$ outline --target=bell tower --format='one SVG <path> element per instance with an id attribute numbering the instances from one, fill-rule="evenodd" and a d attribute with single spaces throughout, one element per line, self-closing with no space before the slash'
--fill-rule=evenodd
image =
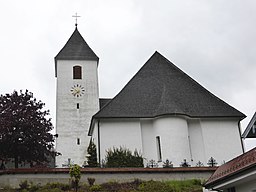
<path id="1" fill-rule="evenodd" d="M 60 168 L 62 167 L 66 167 L 70 164 L 77 164 L 82 166 L 86 160 L 86 151 L 89 143 L 90 137 L 88 136 L 88 132 L 91 118 L 99 109 L 98 73 L 98 65 L 99 59 L 83 38 L 77 28 L 77 23 L 75 29 L 75 30 L 65 45 L 55 57 L 55 77 L 57 78 L 56 99 L 56 132 L 58 135 L 56 142 L 56 151 L 61 153 L 61 155 L 56 157 L 56 166 Z"/>

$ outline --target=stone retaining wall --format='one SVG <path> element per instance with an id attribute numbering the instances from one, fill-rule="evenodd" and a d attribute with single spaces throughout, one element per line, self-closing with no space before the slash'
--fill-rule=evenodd
<path id="1" fill-rule="evenodd" d="M 196 179 L 207 180 L 213 173 L 216 169 L 216 167 L 192 167 L 186 168 L 179 167 L 175 168 L 82 168 L 81 171 L 82 174 L 80 182 L 87 183 L 87 177 L 96 178 L 95 184 L 100 184 L 105 182 L 114 181 L 123 182 L 128 181 L 132 181 L 137 178 L 143 180 L 177 180 Z M 0 187 L 10 186 L 8 187 L 18 188 L 20 183 L 26 180 L 35 184 L 39 184 L 43 185 L 47 183 L 57 182 L 66 183 L 70 183 L 69 168 L 56 168 L 54 169 L 16 169 L 0 170 Z"/>

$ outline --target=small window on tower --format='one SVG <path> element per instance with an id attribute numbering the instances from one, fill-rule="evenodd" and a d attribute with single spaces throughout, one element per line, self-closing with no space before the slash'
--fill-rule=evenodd
<path id="1" fill-rule="evenodd" d="M 73 79 L 82 79 L 82 67 L 80 66 L 74 66 L 73 69 Z"/>
<path id="2" fill-rule="evenodd" d="M 80 138 L 77 138 L 77 145 L 80 145 Z"/>
<path id="3" fill-rule="evenodd" d="M 79 103 L 77 103 L 77 109 L 79 109 L 80 105 L 79 107 Z"/>

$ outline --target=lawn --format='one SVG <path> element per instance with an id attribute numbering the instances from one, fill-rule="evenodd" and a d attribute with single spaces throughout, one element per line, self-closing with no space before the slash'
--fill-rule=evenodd
<path id="1" fill-rule="evenodd" d="M 94 184 L 94 178 L 88 178 L 88 183 L 80 183 L 79 187 L 78 192 L 202 192 L 202 185 L 200 180 L 192 179 L 194 180 L 174 181 L 152 181 L 154 180 L 148 181 L 142 181 L 138 179 L 133 180 L 135 181 L 122 183 L 116 182 L 111 182 L 100 184 L 101 185 Z M 20 185 L 20 189 L 11 189 L 7 187 L 4 189 L 0 189 L 0 192 L 17 192 L 15 191 L 24 192 L 64 192 L 62 191 L 68 192 L 75 191 L 71 186 L 71 185 L 59 183 L 50 183 L 43 186 L 34 185 L 24 180 Z"/>

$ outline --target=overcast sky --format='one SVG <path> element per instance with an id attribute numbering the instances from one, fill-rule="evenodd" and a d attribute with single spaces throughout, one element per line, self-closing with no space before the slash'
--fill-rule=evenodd
<path id="1" fill-rule="evenodd" d="M 78 29 L 84 38 L 100 59 L 99 68 L 100 97 L 113 98 L 149 58 L 156 50 L 214 94 L 242 112 L 248 117 L 241 122 L 243 131 L 256 110 L 256 37 L 256 0 L 250 0 L 138 0 L 10 0 L 1 2 L 0 11 L 1 29 L 0 34 L 1 67 L 0 72 L 0 94 L 10 93 L 14 90 L 28 90 L 34 93 L 35 97 L 46 103 L 46 109 L 50 109 L 51 115 L 55 124 L 56 80 L 54 74 L 54 58 L 67 41 L 75 29 L 75 19 L 71 16 L 77 13 L 81 16 L 78 20 Z M 246 144 L 248 150 L 256 143 L 248 140 Z"/>

